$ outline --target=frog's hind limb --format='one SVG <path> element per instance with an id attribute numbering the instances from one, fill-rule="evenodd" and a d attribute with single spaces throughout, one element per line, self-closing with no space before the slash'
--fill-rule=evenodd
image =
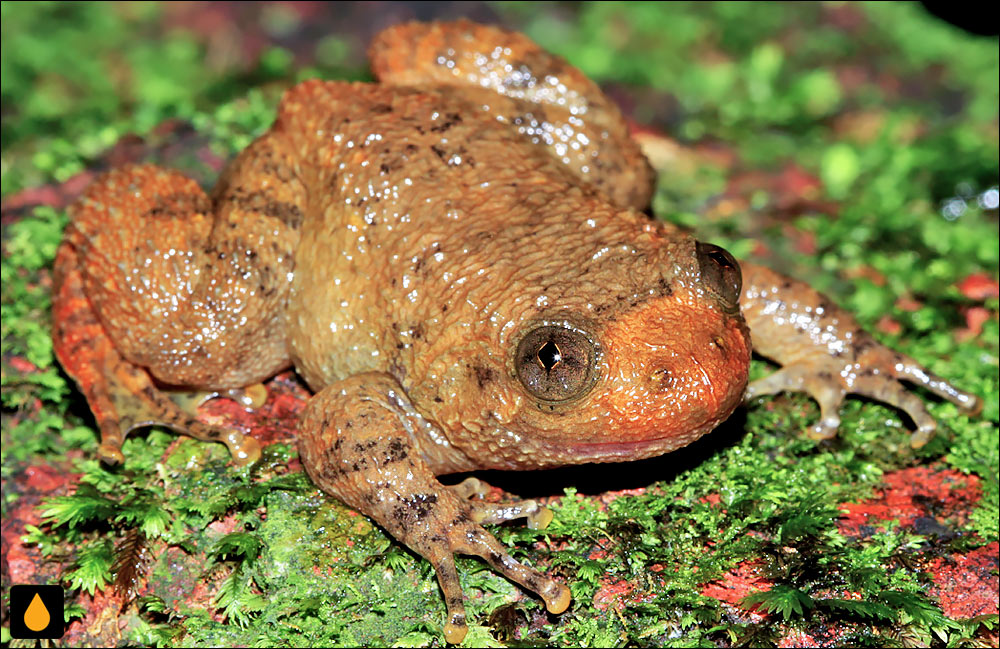
<path id="1" fill-rule="evenodd" d="M 467 632 L 464 598 L 454 562 L 455 553 L 479 555 L 495 570 L 542 597 L 550 613 L 562 613 L 570 603 L 569 589 L 515 560 L 499 542 L 479 524 L 526 516 L 530 518 L 542 509 L 530 501 L 501 510 L 501 506 L 483 506 L 468 499 L 481 491 L 478 484 L 467 481 L 450 489 L 441 484 L 412 436 L 428 423 L 411 407 L 397 381 L 383 373 L 364 373 L 330 385 L 315 395 L 307 405 L 299 426 L 300 452 L 309 475 L 322 489 L 378 522 L 392 535 L 428 560 L 435 568 L 448 612 L 443 634 L 449 643 L 461 643 Z"/>
<path id="2" fill-rule="evenodd" d="M 811 428 L 810 437 L 827 440 L 835 435 L 840 424 L 839 407 L 847 394 L 853 393 L 884 402 L 906 412 L 918 427 L 910 439 L 912 447 L 920 447 L 933 437 L 937 424 L 920 398 L 908 391 L 901 381 L 917 384 L 953 403 L 970 415 L 981 411 L 983 401 L 930 372 L 911 358 L 881 345 L 862 329 L 850 314 L 807 285 L 755 264 L 742 263 L 743 279 L 741 310 L 750 328 L 755 352 L 780 363 L 783 367 L 771 375 L 751 383 L 747 389 L 747 399 L 785 391 L 803 391 L 816 399 L 821 409 L 820 421 Z"/>
<path id="3" fill-rule="evenodd" d="M 103 461 L 114 464 L 125 460 L 120 448 L 125 438 L 132 430 L 151 425 L 160 425 L 205 441 L 225 442 L 237 464 L 251 463 L 260 457 L 260 447 L 256 440 L 237 431 L 214 427 L 199 421 L 172 401 L 170 396 L 157 388 L 144 369 L 125 360 L 118 352 L 105 332 L 84 292 L 82 280 L 74 248 L 65 243 L 58 251 L 55 267 L 55 290 L 53 304 L 55 323 L 53 335 L 54 351 L 67 372 L 80 386 L 97 421 L 102 436 L 98 454 Z"/>
<path id="4" fill-rule="evenodd" d="M 616 104 L 594 82 L 562 58 L 544 50 L 525 35 L 489 25 L 460 20 L 452 22 L 404 23 L 387 28 L 374 38 L 369 53 L 374 74 L 383 85 L 458 87 L 457 97 L 474 106 L 487 107 L 494 116 L 518 127 L 518 132 L 561 162 L 582 182 L 597 188 L 615 205 L 642 210 L 649 206 L 654 186 L 654 172 L 629 133 L 629 127 Z"/>
<path id="5" fill-rule="evenodd" d="M 257 384 L 289 365 L 284 336 L 284 305 L 292 276 L 294 251 L 303 210 L 304 193 L 289 166 L 281 139 L 268 135 L 252 143 L 225 171 L 210 197 L 192 179 L 149 165 L 120 168 L 98 178 L 75 204 L 55 263 L 54 345 L 60 361 L 81 386 L 102 431 L 101 456 L 110 462 L 121 461 L 120 443 L 133 428 L 159 423 L 201 439 L 227 442 L 237 462 L 247 463 L 260 453 L 255 442 L 239 433 L 206 426 L 192 415 L 206 391 L 237 396 L 233 391 Z M 150 375 L 163 384 L 203 393 L 199 398 L 174 401 L 157 388 Z M 261 391 L 247 387 L 250 405 L 260 402 Z"/>

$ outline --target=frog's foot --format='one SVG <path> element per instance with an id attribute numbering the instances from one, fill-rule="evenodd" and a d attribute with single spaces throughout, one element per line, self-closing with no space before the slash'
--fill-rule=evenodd
<path id="1" fill-rule="evenodd" d="M 66 371 L 76 379 L 85 395 L 101 431 L 101 442 L 98 453 L 102 460 L 112 464 L 124 462 L 121 446 L 126 436 L 134 430 L 151 425 L 161 425 L 202 440 L 223 442 L 228 446 L 236 464 L 248 464 L 260 457 L 260 447 L 255 439 L 238 431 L 214 427 L 199 421 L 179 407 L 157 387 L 144 369 L 127 361 L 119 354 L 101 325 L 84 292 L 73 249 L 65 245 L 60 248 L 56 263 L 56 289 L 54 298 L 55 328 L 53 336 L 55 351 Z"/>
<path id="2" fill-rule="evenodd" d="M 485 485 L 473 478 L 453 487 L 445 487 L 435 477 L 431 462 L 410 435 L 429 425 L 410 405 L 398 383 L 386 374 L 367 373 L 330 385 L 311 399 L 300 422 L 300 452 L 309 475 L 321 488 L 377 521 L 391 534 L 430 561 L 435 568 L 448 613 L 443 635 L 449 643 L 461 643 L 467 632 L 463 593 L 453 559 L 456 553 L 480 556 L 495 570 L 541 596 L 550 612 L 559 613 L 567 609 L 571 597 L 567 587 L 516 561 L 481 524 L 525 517 L 543 522 L 542 508 L 530 501 L 505 506 L 470 502 L 469 497 L 485 492 Z"/>
<path id="3" fill-rule="evenodd" d="M 483 524 L 496 524 L 520 518 L 526 518 L 529 529 L 545 529 L 553 518 L 552 512 L 547 508 L 539 504 L 534 500 L 527 500 L 511 503 L 499 504 L 476 502 L 471 503 L 473 508 L 472 517 L 475 522 Z M 462 499 L 482 499 L 487 495 L 490 489 L 490 485 L 474 477 L 470 477 L 450 488 Z"/>
<path id="4" fill-rule="evenodd" d="M 239 431 L 209 425 L 198 420 L 193 415 L 176 406 L 168 393 L 160 391 L 152 382 L 145 370 L 122 359 L 112 350 L 113 357 L 107 360 L 103 367 L 105 383 L 91 386 L 91 390 L 84 390 L 88 395 L 93 392 L 104 393 L 112 408 L 93 408 L 103 437 L 98 453 L 102 460 L 111 463 L 121 463 L 124 459 L 121 450 L 121 444 L 132 431 L 148 426 L 159 425 L 204 441 L 224 442 L 229 449 L 234 463 L 241 466 L 252 463 L 260 457 L 261 449 L 256 439 Z"/>
<path id="5" fill-rule="evenodd" d="M 267 399 L 268 393 L 266 388 L 261 382 L 247 387 L 219 390 L 181 391 L 172 391 L 168 393 L 170 400 L 183 411 L 191 415 L 195 415 L 199 406 L 214 398 L 225 398 L 235 401 L 241 405 L 248 411 L 254 411 L 263 406 Z"/>

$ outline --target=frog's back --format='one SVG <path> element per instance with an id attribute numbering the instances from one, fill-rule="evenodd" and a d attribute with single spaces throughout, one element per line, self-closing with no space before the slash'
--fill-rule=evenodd
<path id="1" fill-rule="evenodd" d="M 387 371 L 409 387 L 416 378 L 438 373 L 433 366 L 442 353 L 463 344 L 495 349 L 505 333 L 545 293 L 552 299 L 553 287 L 539 286 L 533 277 L 551 276 L 551 266 L 575 266 L 593 282 L 593 268 L 583 268 L 595 251 L 619 243 L 630 250 L 646 224 L 634 213 L 612 207 L 594 188 L 582 183 L 559 161 L 512 126 L 509 113 L 497 113 L 494 92 L 437 87 L 414 88 L 312 81 L 298 85 L 285 97 L 274 133 L 295 133 L 301 153 L 309 196 L 289 307 L 289 342 L 295 364 L 314 389 L 361 371 Z M 469 324 L 486 320 L 495 323 L 484 341 L 468 340 Z M 567 287 L 572 285 L 573 267 L 562 272 Z M 609 275 L 618 281 L 621 268 Z M 602 290 L 614 292 L 614 281 Z"/>

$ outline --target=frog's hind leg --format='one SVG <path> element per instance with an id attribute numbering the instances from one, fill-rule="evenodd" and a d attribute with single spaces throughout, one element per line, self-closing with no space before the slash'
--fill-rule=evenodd
<path id="1" fill-rule="evenodd" d="M 102 456 L 119 462 L 121 440 L 133 428 L 156 422 L 202 439 L 227 442 L 238 462 L 248 461 L 257 454 L 255 443 L 240 434 L 208 427 L 193 416 L 197 400 L 176 404 L 152 381 L 189 390 L 222 392 L 257 384 L 290 365 L 284 334 L 284 314 L 305 198 L 282 139 L 267 135 L 252 143 L 225 171 L 211 197 L 198 184 L 180 174 L 152 166 L 125 167 L 100 176 L 74 205 L 55 266 L 54 343 L 59 359 L 83 389 L 102 429 Z"/>
<path id="2" fill-rule="evenodd" d="M 102 326 L 85 294 L 73 246 L 64 244 L 59 250 L 55 265 L 56 276 L 53 309 L 56 323 L 53 334 L 54 350 L 64 368 L 79 384 L 97 421 L 102 436 L 98 454 L 107 463 L 119 463 L 125 460 L 120 449 L 125 437 L 132 431 L 145 426 L 160 425 L 205 441 L 218 441 L 227 444 L 236 464 L 248 464 L 260 457 L 260 447 L 256 440 L 237 431 L 214 427 L 199 421 L 173 403 L 167 393 L 160 391 L 143 369 L 125 360 L 115 348 Z"/>
<path id="3" fill-rule="evenodd" d="M 617 206 L 647 209 L 654 187 L 655 174 L 636 142 L 630 137 L 628 125 L 616 104 L 580 71 L 560 57 L 550 54 L 523 34 L 460 19 L 454 22 L 408 23 L 391 26 L 376 36 L 369 51 L 374 74 L 384 85 L 454 87 L 461 89 L 455 98 L 468 100 L 468 104 L 488 107 L 491 116 L 504 121 L 562 163 L 581 180 L 599 189 Z M 460 114 L 442 116 L 442 123 L 434 129 L 443 129 Z"/>

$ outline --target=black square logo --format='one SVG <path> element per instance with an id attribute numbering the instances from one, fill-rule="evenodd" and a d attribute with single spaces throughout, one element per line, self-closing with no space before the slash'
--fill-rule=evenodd
<path id="1" fill-rule="evenodd" d="M 64 596 L 63 587 L 56 585 L 12 585 L 10 589 L 10 606 L 9 613 L 11 637 L 17 639 L 60 639 L 64 633 Z"/>

